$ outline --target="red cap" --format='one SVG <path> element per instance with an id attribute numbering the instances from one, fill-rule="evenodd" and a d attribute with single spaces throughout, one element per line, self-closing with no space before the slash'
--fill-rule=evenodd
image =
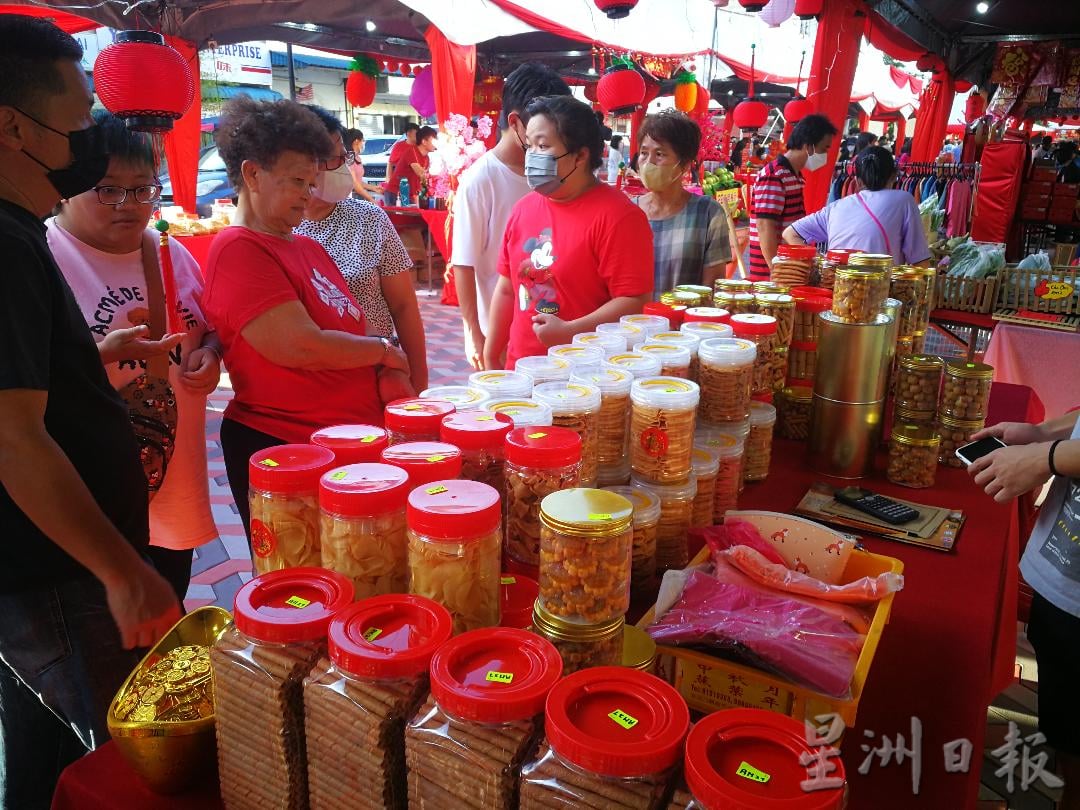
<path id="1" fill-rule="evenodd" d="M 580 670 L 562 679 L 549 693 L 545 711 L 545 728 L 548 742 L 561 757 L 587 771 L 613 777 L 638 777 L 665 771 L 678 761 L 689 724 L 689 712 L 686 702 L 675 688 L 654 676 L 638 670 L 609 666 Z"/>
<path id="2" fill-rule="evenodd" d="M 504 413 L 496 413 L 477 411 L 466 411 L 449 414 L 442 419 L 440 434 L 442 441 L 450 443 L 464 450 L 482 450 L 496 448 L 501 450 L 507 433 L 514 427 L 513 419 Z"/>
<path id="3" fill-rule="evenodd" d="M 350 579 L 336 572 L 308 566 L 269 572 L 255 577 L 237 591 L 234 601 L 234 619 L 237 629 L 245 635 L 262 642 L 284 644 L 318 641 L 326 637 L 329 624 L 336 614 L 352 602 L 355 588 Z"/>
<path id="4" fill-rule="evenodd" d="M 533 467 L 550 468 L 567 466 L 581 461 L 582 451 L 582 440 L 578 434 L 567 428 L 548 426 L 533 426 L 512 429 L 506 436 L 506 460 L 523 467 Z"/>
<path id="5" fill-rule="evenodd" d="M 773 394 L 770 392 L 766 392 L 762 393 L 754 394 L 751 399 L 754 401 L 770 404 L 774 403 L 773 402 Z"/>
<path id="6" fill-rule="evenodd" d="M 466 480 L 439 480 L 415 487 L 408 496 L 407 519 L 408 526 L 416 533 L 436 539 L 456 540 L 480 536 L 496 530 L 500 526 L 501 514 L 499 494 L 494 488 L 481 482 Z"/>
<path id="7" fill-rule="evenodd" d="M 325 448 L 334 454 L 334 463 L 342 467 L 348 464 L 362 464 L 379 460 L 379 455 L 386 446 L 386 431 L 374 425 L 336 425 L 316 430 L 308 441 L 312 444 Z"/>
<path id="8" fill-rule="evenodd" d="M 249 484 L 254 489 L 284 494 L 310 492 L 317 492 L 319 480 L 323 474 L 335 464 L 335 454 L 327 448 L 308 444 L 284 444 L 258 451 L 249 458 Z"/>
<path id="9" fill-rule="evenodd" d="M 378 679 L 392 679 L 414 677 L 427 671 L 435 651 L 452 636 L 453 619 L 444 606 L 422 596 L 401 594 L 390 594 L 363 599 L 340 612 L 330 623 L 328 637 L 329 655 L 333 662 L 346 672 L 359 677 Z"/>
<path id="10" fill-rule="evenodd" d="M 780 244 L 777 249 L 776 256 L 779 258 L 786 258 L 806 260 L 813 260 L 817 254 L 817 250 L 815 246 L 809 245 L 800 245 Z"/>
<path id="11" fill-rule="evenodd" d="M 456 408 L 452 403 L 443 400 L 414 398 L 406 398 L 393 401 L 385 406 L 384 413 L 385 424 L 388 429 L 406 433 L 437 435 L 444 416 L 455 412 Z"/>
<path id="12" fill-rule="evenodd" d="M 846 263 L 851 255 L 862 252 L 864 251 L 861 249 L 833 249 L 826 252 L 826 258 L 828 261 Z"/>
<path id="13" fill-rule="evenodd" d="M 685 773 L 688 786 L 695 800 L 708 810 L 837 810 L 844 806 L 845 788 L 808 792 L 803 790 L 800 783 L 808 778 L 807 767 L 799 763 L 800 754 L 814 751 L 806 741 L 803 724 L 781 714 L 759 709 L 731 709 L 710 714 L 696 724 L 687 737 L 685 749 Z M 845 779 L 845 769 L 840 756 L 829 758 L 836 768 L 829 776 Z M 738 775 L 744 764 L 768 777 L 767 781 Z"/>
<path id="14" fill-rule="evenodd" d="M 437 651 L 431 661 L 431 692 L 440 707 L 457 719 L 484 723 L 500 723 L 524 720 L 540 714 L 544 709 L 545 698 L 561 676 L 563 664 L 557 649 L 549 641 L 522 629 L 499 627 L 469 631 L 450 640 Z"/>
<path id="15" fill-rule="evenodd" d="M 365 463 L 341 467 L 325 473 L 320 481 L 319 494 L 319 506 L 328 513 L 349 517 L 380 515 L 405 509 L 409 487 L 409 474 L 399 467 L 378 463 Z"/>
<path id="16" fill-rule="evenodd" d="M 504 572 L 501 577 L 501 626 L 523 629 L 528 628 L 532 622 L 532 613 L 535 602 L 539 594 L 539 584 L 534 578 L 511 572 Z"/>
<path id="17" fill-rule="evenodd" d="M 686 311 L 684 323 L 697 322 L 727 323 L 730 321 L 731 315 L 729 311 L 721 308 L 713 307 L 693 307 Z"/>
<path id="18" fill-rule="evenodd" d="M 382 462 L 404 469 L 409 475 L 411 485 L 415 487 L 438 480 L 455 478 L 461 474 L 462 464 L 461 451 L 456 446 L 442 442 L 406 442 L 385 448 L 382 454 Z"/>
<path id="19" fill-rule="evenodd" d="M 649 315 L 654 315 L 668 318 L 672 329 L 675 331 L 684 320 L 686 308 L 682 306 L 677 307 L 665 304 L 657 301 L 644 303 L 642 314 Z"/>
<path id="20" fill-rule="evenodd" d="M 828 297 L 818 296 L 802 296 L 796 293 L 795 298 L 796 307 L 797 311 L 816 313 L 825 311 L 831 309 L 832 305 L 832 299 Z"/>
<path id="21" fill-rule="evenodd" d="M 737 337 L 775 334 L 778 328 L 776 318 L 771 316 L 755 314 L 738 314 L 731 317 L 730 323 Z"/>

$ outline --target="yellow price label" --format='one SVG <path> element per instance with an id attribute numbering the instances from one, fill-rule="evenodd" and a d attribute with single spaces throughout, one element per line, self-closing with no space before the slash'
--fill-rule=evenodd
<path id="1" fill-rule="evenodd" d="M 501 579 L 501 585 L 511 585 L 516 583 L 516 577 L 512 576 L 502 576 Z"/>
<path id="2" fill-rule="evenodd" d="M 512 682 L 514 675 L 512 673 L 496 671 L 492 670 L 487 672 L 485 677 L 486 681 L 508 684 Z"/>
<path id="3" fill-rule="evenodd" d="M 342 470 L 338 470 L 332 473 L 330 477 L 332 480 L 339 481 L 343 480 L 348 477 L 348 472 L 343 469 Z"/>
<path id="4" fill-rule="evenodd" d="M 588 517 L 589 521 L 609 521 L 612 519 L 612 515 L 609 513 L 590 513 Z"/>
<path id="5" fill-rule="evenodd" d="M 476 421 L 491 421 L 495 418 L 491 415 L 476 416 Z"/>
<path id="6" fill-rule="evenodd" d="M 371 443 L 375 441 L 377 437 L 374 435 L 368 435 L 370 436 L 365 436 L 360 439 L 360 443 Z"/>
<path id="7" fill-rule="evenodd" d="M 511 416 L 521 415 L 519 409 L 507 409 L 501 412 Z"/>
<path id="8" fill-rule="evenodd" d="M 307 607 L 311 604 L 310 600 L 294 595 L 288 598 L 285 602 L 285 604 L 298 609 Z"/>
<path id="9" fill-rule="evenodd" d="M 549 435 L 544 432 L 536 432 L 528 434 L 527 433 L 527 437 L 531 439 L 537 439 L 545 437 Z"/>
<path id="10" fill-rule="evenodd" d="M 745 761 L 742 761 L 735 774 L 741 777 L 762 784 L 770 782 L 771 775 L 760 770 L 754 767 Z"/>
<path id="11" fill-rule="evenodd" d="M 371 642 L 378 638 L 383 632 L 380 628 L 375 627 L 371 627 L 363 633 L 363 637 L 366 641 Z"/>
<path id="12" fill-rule="evenodd" d="M 447 455 L 437 454 L 438 455 L 433 455 L 426 458 L 426 461 L 434 463 L 439 462 L 445 459 Z"/>
<path id="13" fill-rule="evenodd" d="M 619 725 L 628 730 L 633 728 L 639 723 L 638 719 L 633 717 L 622 710 L 617 709 L 606 715 Z"/>
<path id="14" fill-rule="evenodd" d="M 280 466 L 279 463 L 272 459 L 266 458 L 259 463 L 264 466 L 272 468 Z"/>
<path id="15" fill-rule="evenodd" d="M 408 411 L 415 411 L 420 410 L 424 407 L 421 404 L 415 403 L 404 405 L 403 410 Z"/>
<path id="16" fill-rule="evenodd" d="M 430 487 L 425 490 L 426 494 L 433 495 L 440 494 L 448 491 L 446 487 L 442 485 L 438 485 L 436 486 Z"/>

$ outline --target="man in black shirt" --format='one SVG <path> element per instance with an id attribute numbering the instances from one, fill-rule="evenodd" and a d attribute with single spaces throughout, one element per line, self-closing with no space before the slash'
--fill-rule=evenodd
<path id="1" fill-rule="evenodd" d="M 110 699 L 139 658 L 132 648 L 152 645 L 180 615 L 170 586 L 139 554 L 148 542 L 147 487 L 125 407 L 108 382 L 100 356 L 72 294 L 49 253 L 41 220 L 61 199 L 94 187 L 108 165 L 90 117 L 91 95 L 76 41 L 46 20 L 0 14 L 0 544 L 0 749 L 0 808 L 48 808 L 59 768 L 107 738 L 105 713 Z M 147 353 L 158 349 L 138 333 L 124 337 Z"/>

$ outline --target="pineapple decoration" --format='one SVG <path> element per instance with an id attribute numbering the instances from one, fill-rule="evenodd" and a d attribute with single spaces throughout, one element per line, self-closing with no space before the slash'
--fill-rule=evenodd
<path id="1" fill-rule="evenodd" d="M 675 107 L 686 114 L 694 111 L 697 104 L 698 88 L 695 74 L 682 68 L 674 78 L 675 84 L 674 99 Z"/>
<path id="2" fill-rule="evenodd" d="M 350 72 L 346 82 L 345 90 L 347 101 L 354 107 L 367 107 L 373 102 L 376 92 L 376 78 L 380 72 L 378 64 L 374 59 L 368 56 L 357 54 L 349 65 Z"/>

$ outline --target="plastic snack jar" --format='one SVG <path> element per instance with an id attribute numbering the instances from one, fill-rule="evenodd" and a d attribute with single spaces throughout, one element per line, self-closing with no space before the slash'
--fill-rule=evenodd
<path id="1" fill-rule="evenodd" d="M 565 359 L 539 355 L 519 358 L 515 363 L 515 370 L 525 374 L 532 379 L 534 387 L 547 382 L 569 380 L 571 373 L 571 366 Z"/>
<path id="2" fill-rule="evenodd" d="M 930 355 L 910 355 L 899 359 L 895 395 L 895 403 L 897 407 L 910 411 L 936 411 L 938 404 L 944 363 L 941 357 Z"/>
<path id="3" fill-rule="evenodd" d="M 614 354 L 620 353 L 626 350 L 626 341 L 622 335 L 595 331 L 576 334 L 572 339 L 572 344 L 597 347 L 601 349 L 605 358 L 609 357 Z"/>
<path id="4" fill-rule="evenodd" d="M 389 444 L 394 445 L 409 442 L 426 442 L 439 441 L 440 428 L 443 417 L 456 411 L 456 406 L 448 401 L 432 399 L 411 398 L 393 401 L 384 407 L 384 419 Z"/>
<path id="5" fill-rule="evenodd" d="M 417 487 L 434 481 L 459 477 L 462 469 L 462 451 L 456 446 L 443 442 L 409 442 L 388 447 L 382 452 L 382 463 L 399 467 L 408 473 L 410 487 Z"/>
<path id="6" fill-rule="evenodd" d="M 606 365 L 628 371 L 636 378 L 659 376 L 661 366 L 659 358 L 637 352 L 625 352 L 608 358 Z"/>
<path id="7" fill-rule="evenodd" d="M 552 414 L 549 406 L 531 399 L 495 399 L 486 401 L 480 409 L 486 413 L 501 413 L 511 418 L 515 427 L 532 426 L 549 426 L 552 422 Z"/>
<path id="8" fill-rule="evenodd" d="M 602 347 L 577 344 L 562 345 L 549 347 L 548 356 L 562 359 L 569 363 L 571 368 L 571 376 L 575 373 L 586 373 L 598 369 L 606 357 Z"/>
<path id="9" fill-rule="evenodd" d="M 501 494 L 504 487 L 504 453 L 505 437 L 514 426 L 512 418 L 506 414 L 478 411 L 460 412 L 444 417 L 441 429 L 441 437 L 443 441 L 461 449 L 462 468 L 460 474 L 461 478 L 488 484 Z"/>
<path id="10" fill-rule="evenodd" d="M 604 488 L 625 485 L 629 483 L 632 470 L 629 456 L 627 455 L 615 463 L 608 465 L 600 465 L 598 469 L 597 482 L 597 487 Z"/>
<path id="11" fill-rule="evenodd" d="M 501 605 L 501 615 L 500 626 L 529 630 L 532 626 L 533 608 L 539 592 L 538 582 L 533 578 L 517 573 L 503 572 L 500 579 Z"/>
<path id="12" fill-rule="evenodd" d="M 657 333 L 652 339 L 652 343 L 680 346 L 687 349 L 690 353 L 690 362 L 688 372 L 688 378 L 696 382 L 698 367 L 698 347 L 700 343 L 700 336 L 691 332 L 675 331 Z"/>
<path id="13" fill-rule="evenodd" d="M 645 597 L 655 595 L 656 581 L 656 545 L 661 506 L 659 498 L 651 489 L 638 486 L 613 486 L 606 489 L 628 499 L 633 505 L 633 539 L 631 565 L 631 593 L 633 597 L 641 596 Z"/>
<path id="14" fill-rule="evenodd" d="M 559 652 L 563 665 L 562 674 L 566 675 L 590 667 L 617 665 L 620 661 L 623 640 L 624 618 L 620 616 L 608 621 L 592 624 L 582 624 L 567 620 L 546 610 L 538 601 L 534 606 L 532 620 L 533 632 L 551 642 Z"/>
<path id="15" fill-rule="evenodd" d="M 985 420 L 994 369 L 989 364 L 970 362 L 957 358 L 946 361 L 944 369 L 944 377 L 939 414 L 952 419 L 966 421 Z"/>
<path id="16" fill-rule="evenodd" d="M 577 371 L 571 378 L 571 382 L 582 383 L 597 387 L 602 395 L 597 427 L 598 441 L 597 458 L 600 467 L 620 462 L 624 456 L 630 409 L 630 392 L 634 377 L 629 371 L 605 364 L 604 368 L 582 373 Z"/>
<path id="17" fill-rule="evenodd" d="M 650 377 L 634 381 L 630 391 L 631 404 L 629 444 L 630 448 L 630 462 L 635 474 L 660 484 L 685 480 L 691 469 L 690 457 L 694 439 L 694 423 L 701 394 L 697 384 L 677 377 Z"/>
<path id="18" fill-rule="evenodd" d="M 777 339 L 780 346 L 785 348 L 792 344 L 795 314 L 795 300 L 791 295 L 785 294 L 766 293 L 756 295 L 756 309 L 759 314 L 774 317 L 777 322 Z"/>
<path id="19" fill-rule="evenodd" d="M 388 445 L 388 438 L 384 429 L 376 426 L 358 424 L 354 425 L 339 425 L 322 428 L 312 433 L 308 443 L 330 449 L 334 454 L 336 466 L 344 466 L 349 464 L 379 462 L 381 451 Z"/>
<path id="20" fill-rule="evenodd" d="M 709 435 L 708 438 L 699 438 L 694 447 L 710 451 L 717 456 L 718 466 L 714 486 L 709 523 L 722 524 L 727 511 L 738 509 L 738 496 L 742 486 L 744 445 L 742 440 L 730 434 L 717 432 Z M 698 505 L 695 500 L 695 511 Z"/>
<path id="21" fill-rule="evenodd" d="M 582 383 L 562 382 L 552 382 L 535 386 L 533 398 L 550 406 L 553 414 L 553 426 L 568 428 L 579 434 L 582 440 L 582 462 L 581 481 L 589 485 L 595 482 L 598 464 L 599 436 L 598 431 L 602 394 L 597 386 Z"/>
<path id="22" fill-rule="evenodd" d="M 757 351 L 755 357 L 752 387 L 752 394 L 757 395 L 772 392 L 781 363 L 781 347 L 778 340 L 776 319 L 770 316 L 753 314 L 732 315 L 731 323 L 737 338 L 748 340 L 755 344 Z M 779 375 L 779 381 L 782 385 L 786 371 L 786 363 L 784 361 L 782 371 Z"/>
<path id="23" fill-rule="evenodd" d="M 701 400 L 699 412 L 701 418 L 709 422 L 739 421 L 745 419 L 749 412 L 757 347 L 753 342 L 741 339 L 715 338 L 702 341 L 699 347 Z"/>
<path id="24" fill-rule="evenodd" d="M 634 314 L 625 315 L 620 318 L 620 323 L 629 324 L 640 328 L 644 333 L 646 338 L 650 338 L 655 334 L 659 332 L 671 330 L 671 325 L 669 320 L 665 317 L 656 315 Z"/>
<path id="25" fill-rule="evenodd" d="M 522 372 L 501 370 L 475 372 L 469 375 L 469 386 L 485 391 L 493 398 L 527 398 L 531 393 L 533 385 L 532 378 Z"/>
<path id="26" fill-rule="evenodd" d="M 613 323 L 601 324 L 597 326 L 595 331 L 600 334 L 613 335 L 620 337 L 624 340 L 625 345 L 623 351 L 628 351 L 632 345 L 646 338 L 644 330 L 639 326 L 623 322 Z"/>
<path id="27" fill-rule="evenodd" d="M 680 327 L 680 331 L 691 331 L 682 328 L 690 323 L 703 323 L 726 324 L 729 322 L 731 314 L 729 311 L 711 306 L 703 306 L 688 309 L 684 321 L 683 326 Z M 713 336 L 731 336 L 729 335 L 710 335 Z"/>
<path id="28" fill-rule="evenodd" d="M 750 414 L 750 433 L 746 442 L 744 478 L 748 482 L 764 480 L 767 476 L 771 459 L 773 432 L 776 420 L 776 407 L 765 403 L 752 402 Z"/>
<path id="29" fill-rule="evenodd" d="M 914 488 L 924 488 L 934 486 L 941 440 L 934 428 L 917 425 L 895 425 L 891 435 L 886 477 L 891 483 Z"/>
<path id="30" fill-rule="evenodd" d="M 693 514 L 693 503 L 698 485 L 692 473 L 686 481 L 667 484 L 659 484 L 651 482 L 636 475 L 631 475 L 631 485 L 648 489 L 658 496 L 661 506 L 660 518 L 657 526 L 656 551 L 657 576 L 672 568 L 684 568 L 688 563 L 687 532 L 690 526 Z"/>
<path id="31" fill-rule="evenodd" d="M 813 395 L 812 388 L 801 386 L 791 386 L 783 389 L 776 397 L 777 421 L 777 432 L 783 438 L 803 441 L 808 440 L 809 424 Z"/>
<path id="32" fill-rule="evenodd" d="M 720 468 L 720 457 L 718 452 L 712 448 L 708 447 L 695 446 L 692 451 L 692 464 L 697 483 L 697 491 L 693 504 L 691 526 L 699 527 L 712 525 L 714 521 L 714 507 L 716 486 Z"/>
<path id="33" fill-rule="evenodd" d="M 690 367 L 693 355 L 688 348 L 677 345 L 660 343 L 654 338 L 647 342 L 634 346 L 634 352 L 655 357 L 660 361 L 661 368 L 659 374 L 663 376 L 689 378 Z"/>
<path id="34" fill-rule="evenodd" d="M 479 408 L 490 396 L 487 392 L 471 386 L 464 386 L 448 385 L 429 388 L 420 393 L 420 399 L 435 399 L 447 401 L 454 405 L 457 411 L 473 410 Z"/>

